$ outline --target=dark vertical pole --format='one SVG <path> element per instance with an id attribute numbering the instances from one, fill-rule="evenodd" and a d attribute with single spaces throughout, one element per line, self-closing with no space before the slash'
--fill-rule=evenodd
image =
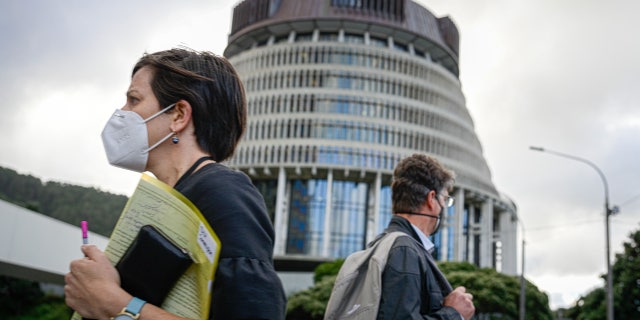
<path id="1" fill-rule="evenodd" d="M 522 259 L 521 276 L 521 280 L 519 308 L 519 320 L 524 320 L 525 318 L 525 290 L 526 286 L 525 273 L 525 244 L 524 235 L 523 233 L 522 247 L 522 251 L 521 255 Z"/>

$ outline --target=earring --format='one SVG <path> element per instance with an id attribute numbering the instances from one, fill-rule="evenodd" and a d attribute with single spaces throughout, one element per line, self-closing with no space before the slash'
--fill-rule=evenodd
<path id="1" fill-rule="evenodd" d="M 172 141 L 175 145 L 176 144 L 179 142 L 179 139 L 176 132 L 175 131 L 172 139 Z"/>

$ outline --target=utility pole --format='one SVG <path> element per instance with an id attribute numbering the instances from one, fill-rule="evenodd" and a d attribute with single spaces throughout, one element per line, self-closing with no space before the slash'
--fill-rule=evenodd
<path id="1" fill-rule="evenodd" d="M 619 208 L 616 206 L 609 208 L 609 193 L 608 184 L 605 176 L 599 168 L 593 163 L 585 159 L 570 155 L 538 147 L 530 146 L 530 150 L 543 152 L 574 160 L 584 163 L 596 170 L 602 180 L 604 185 L 605 197 L 604 210 L 605 208 L 605 227 L 606 249 L 606 266 L 607 270 L 606 281 L 606 294 L 607 320 L 613 320 L 614 318 L 613 291 L 611 266 L 610 259 L 610 216 L 619 212 Z"/>
<path id="2" fill-rule="evenodd" d="M 519 307 L 519 320 L 524 320 L 526 311 L 525 304 L 526 298 L 525 294 L 526 284 L 525 275 L 524 277 L 525 271 L 525 246 L 524 231 L 523 229 L 522 250 L 522 254 L 521 252 L 522 257 L 521 276 Z"/>

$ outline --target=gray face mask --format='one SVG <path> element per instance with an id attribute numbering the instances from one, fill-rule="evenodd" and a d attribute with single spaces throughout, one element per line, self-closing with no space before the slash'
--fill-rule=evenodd
<path id="1" fill-rule="evenodd" d="M 172 104 L 146 119 L 142 119 L 140 115 L 132 111 L 120 110 L 116 110 L 106 124 L 101 135 L 107 158 L 110 164 L 114 166 L 138 172 L 143 172 L 146 167 L 148 159 L 148 153 L 173 135 L 172 132 L 150 147 L 148 144 L 148 134 L 146 124 L 149 121 L 162 114 L 174 106 L 176 104 Z"/>

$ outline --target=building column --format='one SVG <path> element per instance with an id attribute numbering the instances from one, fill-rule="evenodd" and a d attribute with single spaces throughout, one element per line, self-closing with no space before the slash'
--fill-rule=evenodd
<path id="1" fill-rule="evenodd" d="M 288 206 L 288 201 L 286 193 L 286 186 L 287 184 L 286 173 L 283 167 L 280 167 L 278 174 L 277 187 L 275 211 L 274 224 L 275 234 L 274 255 L 285 255 L 287 237 L 288 233 L 288 215 L 289 211 Z"/>
<path id="2" fill-rule="evenodd" d="M 440 220 L 441 225 L 439 230 L 441 242 L 440 243 L 440 248 L 439 261 L 448 261 L 452 258 L 449 256 L 449 245 L 450 247 L 449 239 L 449 235 L 451 232 L 453 227 L 451 221 L 449 213 L 450 210 L 456 210 L 453 208 L 445 208 L 444 217 Z"/>
<path id="3" fill-rule="evenodd" d="M 463 188 L 458 188 L 455 193 L 455 207 L 454 223 L 454 239 L 453 243 L 454 249 L 452 260 L 457 261 L 464 261 L 464 250 L 466 245 L 465 241 L 464 228 L 464 217 L 465 197 Z"/>
<path id="4" fill-rule="evenodd" d="M 517 222 L 513 217 L 514 215 L 510 212 L 505 211 L 501 214 L 500 221 L 500 237 L 502 244 L 502 273 L 510 275 L 518 275 L 518 270 L 517 261 L 518 261 Z"/>
<path id="5" fill-rule="evenodd" d="M 476 215 L 482 214 L 476 211 L 476 206 L 471 203 L 468 207 L 468 215 L 467 236 L 465 240 L 467 245 L 466 252 L 466 256 L 463 261 L 469 262 L 475 264 L 476 259 L 475 254 L 476 241 L 475 237 L 478 231 L 478 225 L 475 223 Z"/>
<path id="6" fill-rule="evenodd" d="M 375 180 L 373 186 L 372 185 L 373 190 L 369 190 L 369 204 L 367 212 L 366 221 L 366 226 L 365 245 L 373 240 L 377 234 L 377 228 L 380 217 L 380 207 L 381 185 L 381 173 L 377 171 Z"/>
<path id="7" fill-rule="evenodd" d="M 327 176 L 327 186 L 325 204 L 325 213 L 323 231 L 323 239 L 322 256 L 326 257 L 330 257 L 331 233 L 332 209 L 332 194 L 333 174 L 333 170 L 329 168 Z"/>
<path id="8" fill-rule="evenodd" d="M 494 233 L 493 228 L 493 201 L 490 197 L 483 202 L 482 208 L 482 219 L 480 223 L 480 232 L 481 236 L 480 247 L 480 268 L 493 268 L 493 237 Z"/>

